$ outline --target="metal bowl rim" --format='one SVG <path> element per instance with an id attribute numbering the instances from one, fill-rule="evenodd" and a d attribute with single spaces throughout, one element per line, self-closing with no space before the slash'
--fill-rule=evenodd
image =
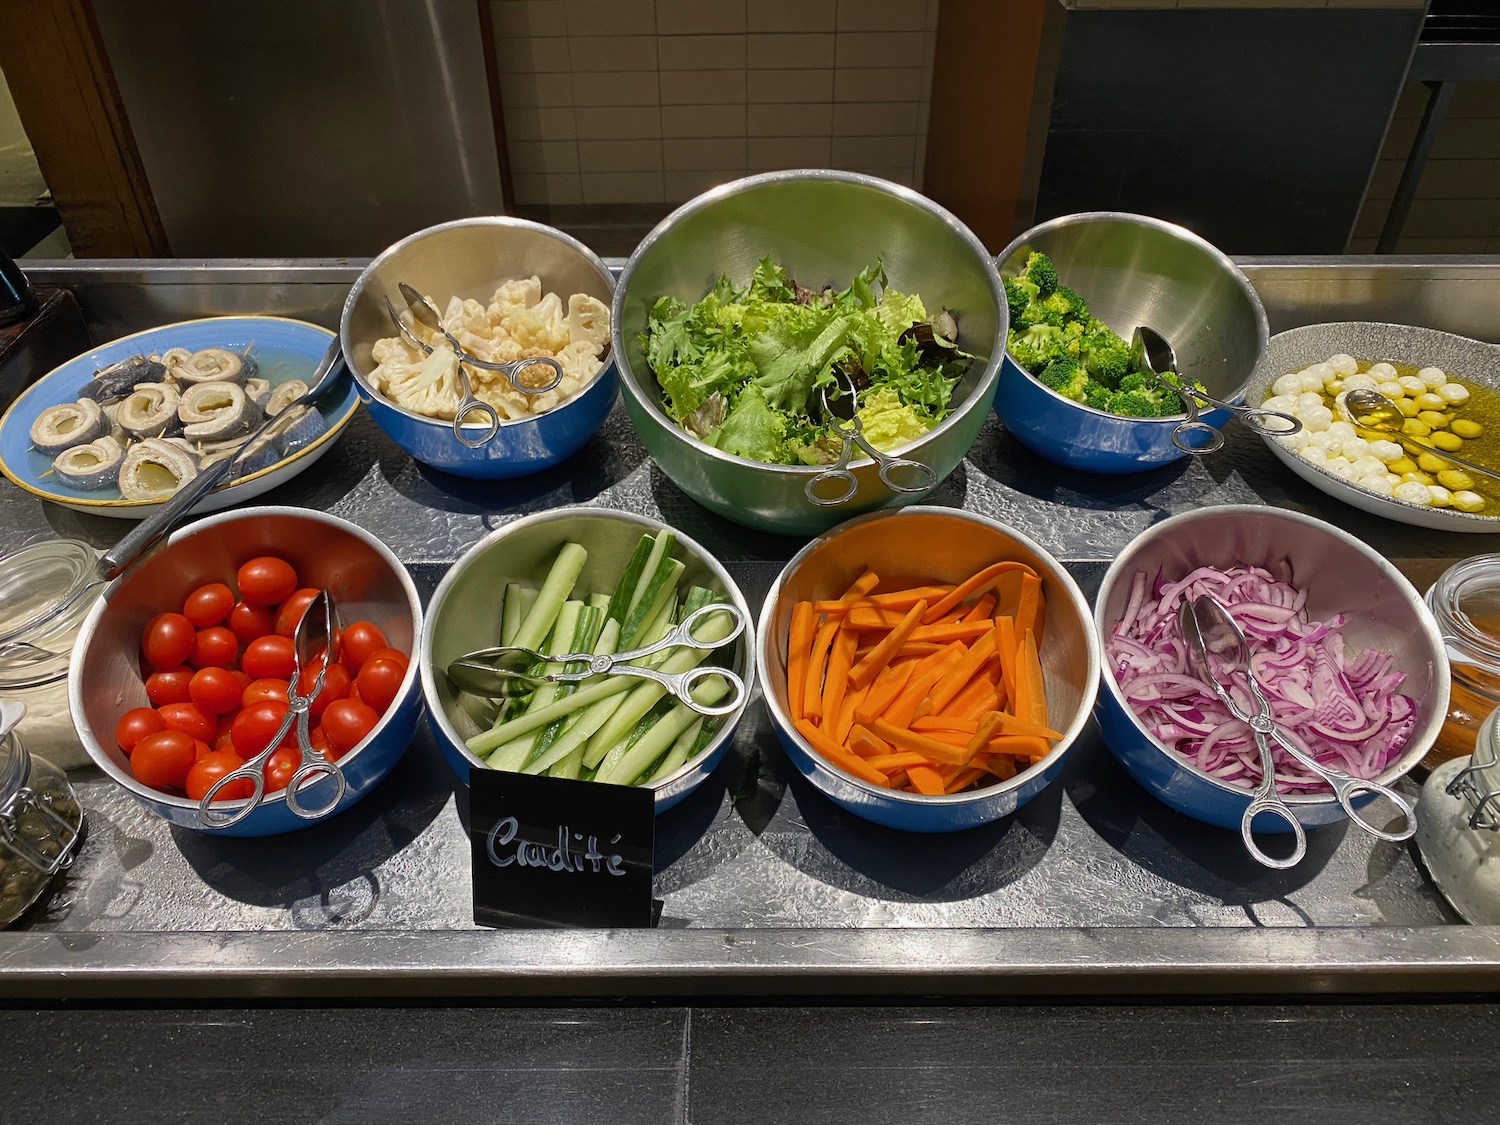
<path id="1" fill-rule="evenodd" d="M 530 230 L 547 235 L 576 252 L 596 270 L 604 280 L 611 296 L 611 311 L 615 292 L 614 276 L 602 259 L 584 243 L 563 231 L 545 224 L 513 216 L 473 216 L 449 221 L 421 229 L 390 245 L 367 265 L 350 289 L 341 310 L 338 334 L 348 370 L 359 387 L 383 406 L 412 421 L 446 430 L 452 430 L 452 422 L 414 413 L 397 405 L 386 396 L 370 386 L 354 361 L 349 334 L 350 319 L 355 304 L 378 269 L 406 248 L 436 233 L 456 229 L 492 227 Z M 557 414 L 578 402 L 589 389 L 606 376 L 614 360 L 614 356 L 606 356 L 598 371 L 569 398 L 543 413 L 520 418 L 504 419 L 498 423 L 501 429 L 533 424 L 546 417 Z"/>
<path id="2" fill-rule="evenodd" d="M 1025 243 L 1039 233 L 1102 221 L 1109 221 L 1146 227 L 1174 237 L 1203 251 L 1232 278 L 1249 301 L 1255 318 L 1260 350 L 1257 360 L 1243 382 L 1226 396 L 1226 401 L 1241 402 L 1258 373 L 1270 341 L 1269 323 L 1263 302 L 1247 277 L 1231 258 L 1201 236 L 1184 226 L 1154 217 L 1129 212 L 1107 211 L 1089 211 L 1060 216 L 1035 225 L 1013 239 L 995 258 L 997 274 Z M 1104 418 L 1121 420 L 1134 424 L 1154 425 L 1164 423 L 1179 424 L 1187 415 L 1178 414 L 1151 419 L 1139 419 L 1105 412 L 1067 398 L 1047 387 L 1011 357 L 1011 361 L 1026 378 L 1061 404 Z M 1007 347 L 1001 350 L 1009 358 Z"/>
<path id="3" fill-rule="evenodd" d="M 165 552 L 189 538 L 223 524 L 264 516 L 293 517 L 333 526 L 354 535 L 375 551 L 392 571 L 407 599 L 415 639 L 422 635 L 423 619 L 420 597 L 407 569 L 382 541 L 361 527 L 330 513 L 286 505 L 269 505 L 227 510 L 209 514 L 172 533 L 158 550 Z M 191 812 L 200 808 L 200 802 L 147 787 L 116 765 L 92 735 L 92 728 L 88 734 L 79 729 L 80 741 L 94 765 L 145 803 L 157 803 Z M 72 653 L 72 667 L 81 669 L 83 656 L 116 590 L 131 575 L 129 570 L 109 583 L 81 624 Z M 339 758 L 340 767 L 369 750 L 393 719 L 402 699 L 409 696 L 420 678 L 409 665 L 395 699 L 360 745 Z M 70 715 L 83 714 L 80 679 L 69 673 L 68 686 Z M 285 800 L 285 790 L 264 795 L 258 807 L 265 807 Z M 241 808 L 243 801 L 215 802 L 226 810 Z M 304 823 L 307 827 L 327 819 L 335 813 Z"/>
<path id="4" fill-rule="evenodd" d="M 1002 324 L 1008 323 L 1008 308 L 994 259 L 970 228 L 950 211 L 915 190 L 875 176 L 829 169 L 793 169 L 756 174 L 719 185 L 680 205 L 659 222 L 638 244 L 621 271 L 611 310 L 611 341 L 621 385 L 627 395 L 646 411 L 662 431 L 697 453 L 731 465 L 745 466 L 794 477 L 811 477 L 827 469 L 827 465 L 805 466 L 778 465 L 729 454 L 693 437 L 672 422 L 638 379 L 626 356 L 620 315 L 628 288 L 640 259 L 684 219 L 727 198 L 769 184 L 793 181 L 826 181 L 862 187 L 891 195 L 932 215 L 967 243 L 984 269 Z M 1002 332 L 970 397 L 951 410 L 948 416 L 917 440 L 895 451 L 912 458 L 930 442 L 958 424 L 971 406 L 991 401 L 1005 352 Z M 850 468 L 876 463 L 870 457 L 851 459 Z"/>
<path id="5" fill-rule="evenodd" d="M 1084 687 L 1073 720 L 1047 756 L 1011 778 L 977 790 L 953 794 L 925 795 L 878 787 L 843 770 L 813 749 L 787 716 L 771 691 L 762 689 L 763 701 L 782 734 L 794 740 L 813 760 L 862 793 L 885 800 L 936 809 L 974 804 L 1013 792 L 1057 766 L 1075 744 L 1090 719 L 1096 700 L 1103 652 L 1096 629 L 1085 626 L 1083 638 L 1087 655 Z M 938 516 L 967 520 L 1002 534 L 1035 553 L 1051 567 L 1083 623 L 1092 617 L 1087 599 L 1061 562 L 1028 536 L 1002 522 L 976 512 L 933 505 L 911 505 L 896 509 L 880 510 L 853 517 L 810 541 L 787 562 L 772 584 L 763 603 L 756 641 L 756 666 L 763 684 L 771 683 L 768 649 L 773 642 L 770 623 L 787 577 L 795 572 L 812 552 L 842 534 L 873 520 L 911 517 Z"/>
<path id="6" fill-rule="evenodd" d="M 605 517 L 614 522 L 635 525 L 650 532 L 671 531 L 677 543 L 703 564 L 719 580 L 747 623 L 742 639 L 749 649 L 743 676 L 745 692 L 741 706 L 724 717 L 721 726 L 709 743 L 672 774 L 640 787 L 660 794 L 689 775 L 732 734 L 748 707 L 755 686 L 756 668 L 756 626 L 742 590 L 716 557 L 693 538 L 661 520 L 648 515 L 598 506 L 572 506 L 539 512 L 517 518 L 492 531 L 468 548 L 449 568 L 433 592 L 416 649 L 423 694 L 428 703 L 428 716 L 473 768 L 490 769 L 469 750 L 464 739 L 453 729 L 445 708 L 440 705 L 431 647 L 434 624 L 453 586 L 474 561 L 519 530 L 580 517 Z"/>
<path id="7" fill-rule="evenodd" d="M 1371 560 L 1416 612 L 1432 654 L 1435 704 L 1426 724 L 1414 730 L 1404 751 L 1375 780 L 1389 784 L 1408 774 L 1425 755 L 1446 714 L 1451 673 L 1445 645 L 1421 594 L 1390 562 L 1360 540 L 1337 527 L 1300 512 L 1256 505 L 1216 505 L 1178 514 L 1154 524 L 1130 541 L 1106 570 L 1093 606 L 1094 632 L 1102 650 L 1107 641 L 1103 617 L 1105 601 L 1118 583 L 1137 547 L 1153 539 L 1173 533 L 1201 518 L 1230 515 L 1252 515 L 1283 519 L 1327 534 Z M 1248 800 L 1254 792 L 1207 774 L 1167 747 L 1147 731 L 1117 685 L 1108 661 L 1103 661 L 1102 684 L 1144 742 L 1178 768 L 1227 795 Z M 1327 793 L 1282 794 L 1284 800 L 1291 806 L 1314 806 L 1338 804 L 1331 791 Z"/>

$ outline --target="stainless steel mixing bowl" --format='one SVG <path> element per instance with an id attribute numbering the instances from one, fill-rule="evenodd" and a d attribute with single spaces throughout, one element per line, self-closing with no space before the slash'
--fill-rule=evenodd
<path id="1" fill-rule="evenodd" d="M 611 336 L 626 404 L 646 449 L 675 484 L 700 503 L 731 520 L 765 531 L 808 536 L 870 508 L 918 502 L 924 494 L 895 494 L 879 481 L 876 463 L 866 458 L 850 464 L 859 488 L 849 503 L 828 509 L 810 503 L 803 487 L 822 467 L 770 465 L 724 453 L 683 432 L 667 416 L 641 341 L 652 304 L 664 294 L 695 304 L 722 273 L 745 285 L 760 259 L 770 255 L 804 286 L 845 288 L 856 273 L 881 258 L 892 288 L 919 296 L 929 311 L 947 308 L 957 318 L 959 347 L 977 357 L 953 393 L 953 413 L 901 454 L 933 466 L 939 481 L 957 466 L 977 436 L 992 399 L 1007 326 L 1006 302 L 994 264 L 980 241 L 955 216 L 914 191 L 873 177 L 828 170 L 796 170 L 759 175 L 720 186 L 680 207 L 657 226 L 632 254 L 616 287 Z"/>

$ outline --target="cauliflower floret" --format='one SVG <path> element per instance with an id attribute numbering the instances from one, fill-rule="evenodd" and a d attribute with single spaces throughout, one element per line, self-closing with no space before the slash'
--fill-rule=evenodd
<path id="1" fill-rule="evenodd" d="M 410 364 L 388 363 L 378 369 L 380 380 L 376 386 L 404 409 L 426 416 L 451 419 L 459 401 L 456 357 L 448 348 L 438 348 L 419 362 Z M 371 381 L 376 382 L 376 374 L 372 372 Z"/>
<path id="2" fill-rule="evenodd" d="M 586 294 L 574 294 L 569 298 L 566 324 L 571 344 L 586 341 L 598 344 L 601 348 L 608 342 L 610 326 L 610 309 L 601 300 Z"/>

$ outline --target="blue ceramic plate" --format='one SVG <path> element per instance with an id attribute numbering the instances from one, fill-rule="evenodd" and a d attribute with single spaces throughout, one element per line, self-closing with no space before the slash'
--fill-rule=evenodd
<path id="1" fill-rule="evenodd" d="M 75 400 L 77 392 L 98 370 L 137 354 L 160 354 L 176 346 L 192 351 L 212 346 L 242 351 L 251 346 L 262 376 L 275 385 L 292 378 L 308 379 L 334 336 L 329 330 L 304 322 L 271 316 L 231 316 L 176 323 L 135 333 L 97 348 L 59 366 L 29 387 L 0 419 L 0 472 L 25 491 L 77 511 L 118 518 L 143 519 L 161 502 L 123 500 L 116 488 L 84 490 L 67 487 L 48 474 L 53 460 L 31 447 L 29 433 L 34 420 L 48 408 Z M 193 512 L 204 513 L 228 507 L 258 496 L 302 472 L 328 451 L 359 405 L 352 379 L 318 405 L 328 429 L 320 438 L 273 465 L 220 486 L 197 504 Z"/>

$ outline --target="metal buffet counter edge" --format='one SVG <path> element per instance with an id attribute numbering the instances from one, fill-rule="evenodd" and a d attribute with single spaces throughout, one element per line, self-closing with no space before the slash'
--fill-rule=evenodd
<path id="1" fill-rule="evenodd" d="M 946 837 L 892 833 L 843 814 L 791 771 L 758 704 L 752 704 L 727 760 L 693 797 L 657 820 L 657 928 L 631 931 L 504 931 L 475 928 L 471 914 L 465 796 L 423 729 L 398 768 L 369 798 L 334 820 L 282 838 L 228 839 L 168 827 L 93 770 L 76 771 L 90 829 L 74 867 L 17 927 L 0 934 L 0 996 L 17 999 L 399 996 L 872 996 L 1483 993 L 1500 987 L 1500 928 L 1463 926 L 1434 889 L 1410 846 L 1381 843 L 1339 824 L 1311 832 L 1308 859 L 1291 873 L 1253 865 L 1234 834 L 1200 825 L 1156 804 L 1125 775 L 1094 735 L 1079 742 L 1060 781 L 1006 822 Z M 696 507 L 653 467 L 618 403 L 599 436 L 566 464 L 534 478 L 494 483 L 459 480 L 412 463 L 361 412 L 326 459 L 264 500 L 330 510 L 378 534 L 411 569 L 425 596 L 466 546 L 520 513 L 590 503 L 657 515 L 718 552 L 754 606 L 800 542 L 747 532 Z M 1135 535 L 1165 515 L 1210 503 L 1266 503 L 1314 513 L 1365 538 L 1424 588 L 1454 559 L 1500 549 L 1500 537 L 1418 531 L 1341 506 L 1285 471 L 1255 439 L 1233 428 L 1221 455 L 1122 478 L 1091 476 L 1036 463 L 991 417 L 973 451 L 930 502 L 975 509 L 1022 529 L 1065 561 L 1091 597 L 1110 558 Z M 29 262 L 33 282 L 73 288 L 97 343 L 152 325 L 216 314 L 276 313 L 333 327 L 361 262 L 321 261 Z M 1273 331 L 1319 321 L 1389 319 L 1490 339 L 1500 298 L 1500 260 L 1331 258 L 1242 260 L 1269 311 Z M 128 525 L 47 505 L 6 484 L 0 491 L 0 550 L 53 535 L 112 545 Z"/>

